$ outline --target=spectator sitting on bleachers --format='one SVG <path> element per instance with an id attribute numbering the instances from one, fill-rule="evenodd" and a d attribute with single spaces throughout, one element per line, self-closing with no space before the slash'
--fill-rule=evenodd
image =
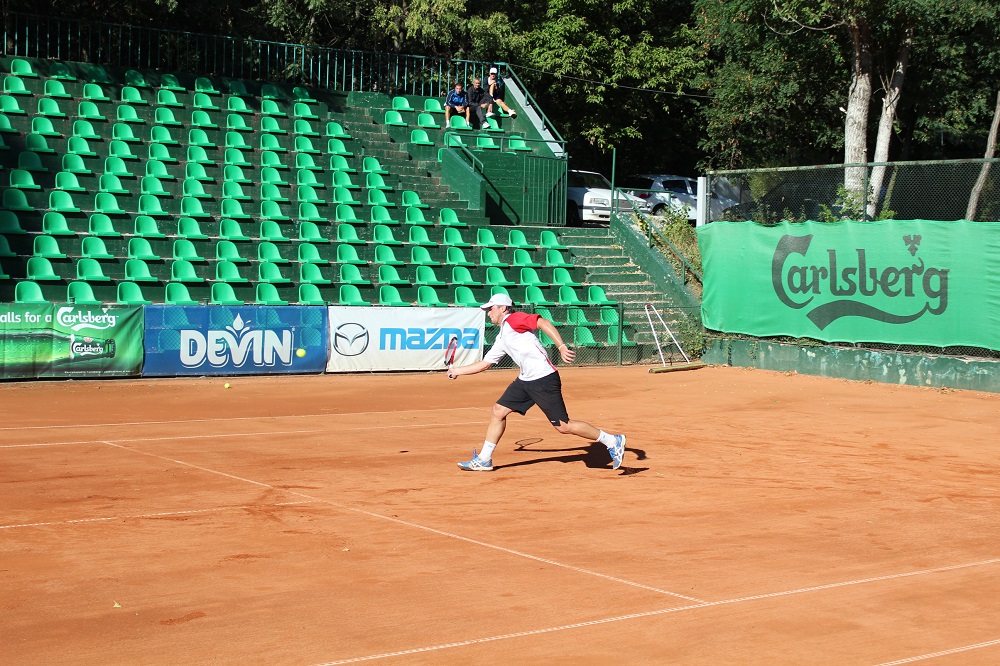
<path id="1" fill-rule="evenodd" d="M 489 95 L 495 103 L 501 107 L 513 120 L 518 114 L 508 106 L 504 101 L 505 93 L 505 85 L 499 76 L 497 67 L 491 67 L 489 71 L 489 76 L 487 81 L 486 90 Z M 492 106 L 491 104 L 485 116 L 490 117 L 494 115 Z"/>
<path id="2" fill-rule="evenodd" d="M 450 119 L 453 114 L 463 115 L 467 123 L 470 122 L 470 110 L 468 97 L 468 93 L 464 91 L 462 83 L 456 82 L 453 90 L 449 92 L 444 105 L 446 122 L 445 129 L 450 129 Z"/>
<path id="3" fill-rule="evenodd" d="M 476 126 L 481 126 L 482 129 L 489 129 L 489 124 L 486 120 L 486 114 L 494 102 L 493 98 L 489 94 L 482 86 L 481 78 L 474 78 L 472 87 L 468 91 L 469 104 L 473 116 L 475 116 Z"/>

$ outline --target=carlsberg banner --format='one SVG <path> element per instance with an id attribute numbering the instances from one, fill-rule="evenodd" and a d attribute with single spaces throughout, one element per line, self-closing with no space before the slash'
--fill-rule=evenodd
<path id="1" fill-rule="evenodd" d="M 759 336 L 806 337 L 825 341 L 898 343 L 937 346 L 972 346 L 1000 350 L 1000 224 L 963 221 L 952 222 L 887 220 L 878 222 L 788 223 L 767 227 L 748 222 L 715 222 L 698 230 L 705 278 L 702 309 L 703 323 L 708 329 Z"/>
<path id="2" fill-rule="evenodd" d="M 0 378 L 9 379 L 43 377 L 94 377 L 139 375 L 143 359 L 142 333 L 143 329 L 143 311 L 141 307 L 113 307 L 66 305 L 26 305 L 6 303 L 0 305 Z"/>

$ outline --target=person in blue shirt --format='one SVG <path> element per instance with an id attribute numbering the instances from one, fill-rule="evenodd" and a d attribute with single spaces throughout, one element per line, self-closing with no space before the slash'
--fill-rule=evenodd
<path id="1" fill-rule="evenodd" d="M 444 105 L 446 122 L 445 129 L 450 128 L 450 119 L 452 115 L 456 114 L 464 116 L 467 123 L 470 121 L 470 111 L 468 95 L 465 91 L 461 83 L 456 83 L 453 90 L 449 92 Z"/>

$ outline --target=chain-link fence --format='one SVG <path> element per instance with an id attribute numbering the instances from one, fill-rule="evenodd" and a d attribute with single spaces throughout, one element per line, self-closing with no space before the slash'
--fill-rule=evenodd
<path id="1" fill-rule="evenodd" d="M 709 172 L 709 190 L 711 194 L 708 220 L 753 221 L 764 224 L 773 224 L 784 220 L 795 221 L 814 220 L 818 221 L 898 219 L 1000 221 L 1000 159 L 957 160 L 831 165 Z"/>

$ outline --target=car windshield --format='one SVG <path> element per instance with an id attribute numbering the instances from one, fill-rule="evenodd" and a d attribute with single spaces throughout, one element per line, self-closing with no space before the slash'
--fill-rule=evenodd
<path id="1" fill-rule="evenodd" d="M 611 188 L 609 181 L 600 174 L 587 172 L 568 172 L 568 187 L 594 188 L 607 189 Z"/>

